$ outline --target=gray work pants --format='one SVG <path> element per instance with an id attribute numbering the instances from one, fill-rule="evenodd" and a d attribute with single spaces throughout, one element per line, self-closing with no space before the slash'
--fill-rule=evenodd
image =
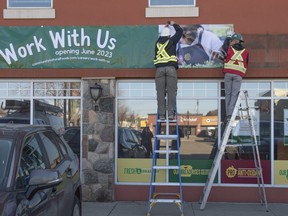
<path id="1" fill-rule="evenodd" d="M 242 81 L 242 77 L 238 75 L 235 74 L 225 73 L 224 79 L 225 89 L 225 100 L 226 112 L 226 116 L 231 116 L 236 103 L 241 86 Z"/>
<path id="2" fill-rule="evenodd" d="M 165 67 L 161 67 L 157 68 L 156 73 L 155 80 L 157 95 L 157 102 L 159 115 L 165 116 L 166 104 L 165 97 L 166 91 L 167 89 L 168 105 L 168 116 L 174 115 L 175 107 L 176 103 L 177 87 L 177 72 L 175 67 L 171 66 L 167 66 Z"/>

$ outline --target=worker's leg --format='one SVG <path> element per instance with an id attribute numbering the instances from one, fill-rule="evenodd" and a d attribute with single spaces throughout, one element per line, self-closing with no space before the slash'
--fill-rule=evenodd
<path id="1" fill-rule="evenodd" d="M 224 79 L 225 95 L 225 103 L 226 115 L 227 117 L 232 115 L 232 113 L 230 113 L 230 106 L 232 91 L 232 76 L 233 78 L 232 74 L 226 73 L 225 74 Z"/>
<path id="2" fill-rule="evenodd" d="M 166 76 L 166 85 L 168 96 L 168 116 L 173 116 L 175 112 L 176 101 L 177 89 L 177 72 L 175 68 L 176 67 L 171 66 L 169 67 L 167 67 Z"/>
<path id="3" fill-rule="evenodd" d="M 156 73 L 155 80 L 157 95 L 157 101 L 159 116 L 165 116 L 165 111 L 166 107 L 165 100 L 166 89 L 165 78 L 165 67 L 160 67 L 162 68 L 157 68 Z"/>
<path id="4" fill-rule="evenodd" d="M 230 104 L 230 109 L 231 115 L 232 115 L 234 108 L 236 104 L 237 99 L 240 91 L 242 81 L 242 77 L 238 75 L 233 75 L 232 93 L 231 95 Z"/>

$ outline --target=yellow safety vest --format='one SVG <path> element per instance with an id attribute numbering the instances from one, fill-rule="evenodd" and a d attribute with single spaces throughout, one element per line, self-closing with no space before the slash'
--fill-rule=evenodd
<path id="1" fill-rule="evenodd" d="M 169 55 L 166 51 L 165 49 L 169 42 L 169 40 L 168 40 L 163 44 L 162 44 L 158 42 L 156 45 L 158 50 L 157 53 L 155 61 L 154 59 L 154 64 L 165 63 L 173 61 L 171 62 L 177 62 L 177 57 L 174 55 L 169 56 Z"/>
<path id="2" fill-rule="evenodd" d="M 235 50 L 233 47 L 231 47 L 234 53 L 230 60 L 224 64 L 224 69 L 230 69 L 239 71 L 245 74 L 247 69 L 246 66 L 246 64 L 244 64 L 242 53 L 246 50 L 244 49 L 240 51 Z M 237 61 L 237 64 L 234 63 Z"/>

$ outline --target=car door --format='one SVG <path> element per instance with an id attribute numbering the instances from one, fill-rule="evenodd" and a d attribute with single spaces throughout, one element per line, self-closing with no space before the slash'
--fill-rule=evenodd
<path id="1" fill-rule="evenodd" d="M 48 157 L 51 170 L 52 169 L 57 169 L 62 177 L 62 183 L 57 186 L 55 191 L 57 199 L 57 215 L 71 215 L 73 205 L 74 197 L 74 192 L 73 183 L 71 182 L 70 175 L 71 169 L 70 165 L 71 161 L 67 160 L 62 153 L 58 144 L 57 144 L 54 136 L 58 136 L 51 131 L 48 131 L 43 133 L 39 134 Z"/>
<path id="2" fill-rule="evenodd" d="M 29 185 L 30 175 L 33 170 L 40 169 L 47 169 L 47 163 L 43 151 L 38 142 L 37 135 L 33 134 L 28 136 L 24 138 L 23 145 L 20 158 L 19 166 L 17 172 L 15 184 L 15 190 L 17 193 L 16 197 L 17 203 L 16 215 L 19 216 L 25 215 L 34 216 L 45 216 L 56 215 L 56 208 L 53 204 L 53 188 L 49 188 L 41 190 L 37 190 L 36 193 L 27 195 L 31 189 Z"/>

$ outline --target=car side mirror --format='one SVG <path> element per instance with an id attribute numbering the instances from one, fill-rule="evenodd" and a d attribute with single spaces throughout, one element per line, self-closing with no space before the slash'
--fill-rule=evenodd
<path id="1" fill-rule="evenodd" d="M 27 197 L 29 201 L 37 191 L 45 189 L 54 187 L 58 185 L 62 182 L 62 179 L 60 175 L 59 171 L 55 170 L 45 169 L 35 169 L 37 170 L 33 170 L 30 174 L 29 187 L 27 193 Z"/>

